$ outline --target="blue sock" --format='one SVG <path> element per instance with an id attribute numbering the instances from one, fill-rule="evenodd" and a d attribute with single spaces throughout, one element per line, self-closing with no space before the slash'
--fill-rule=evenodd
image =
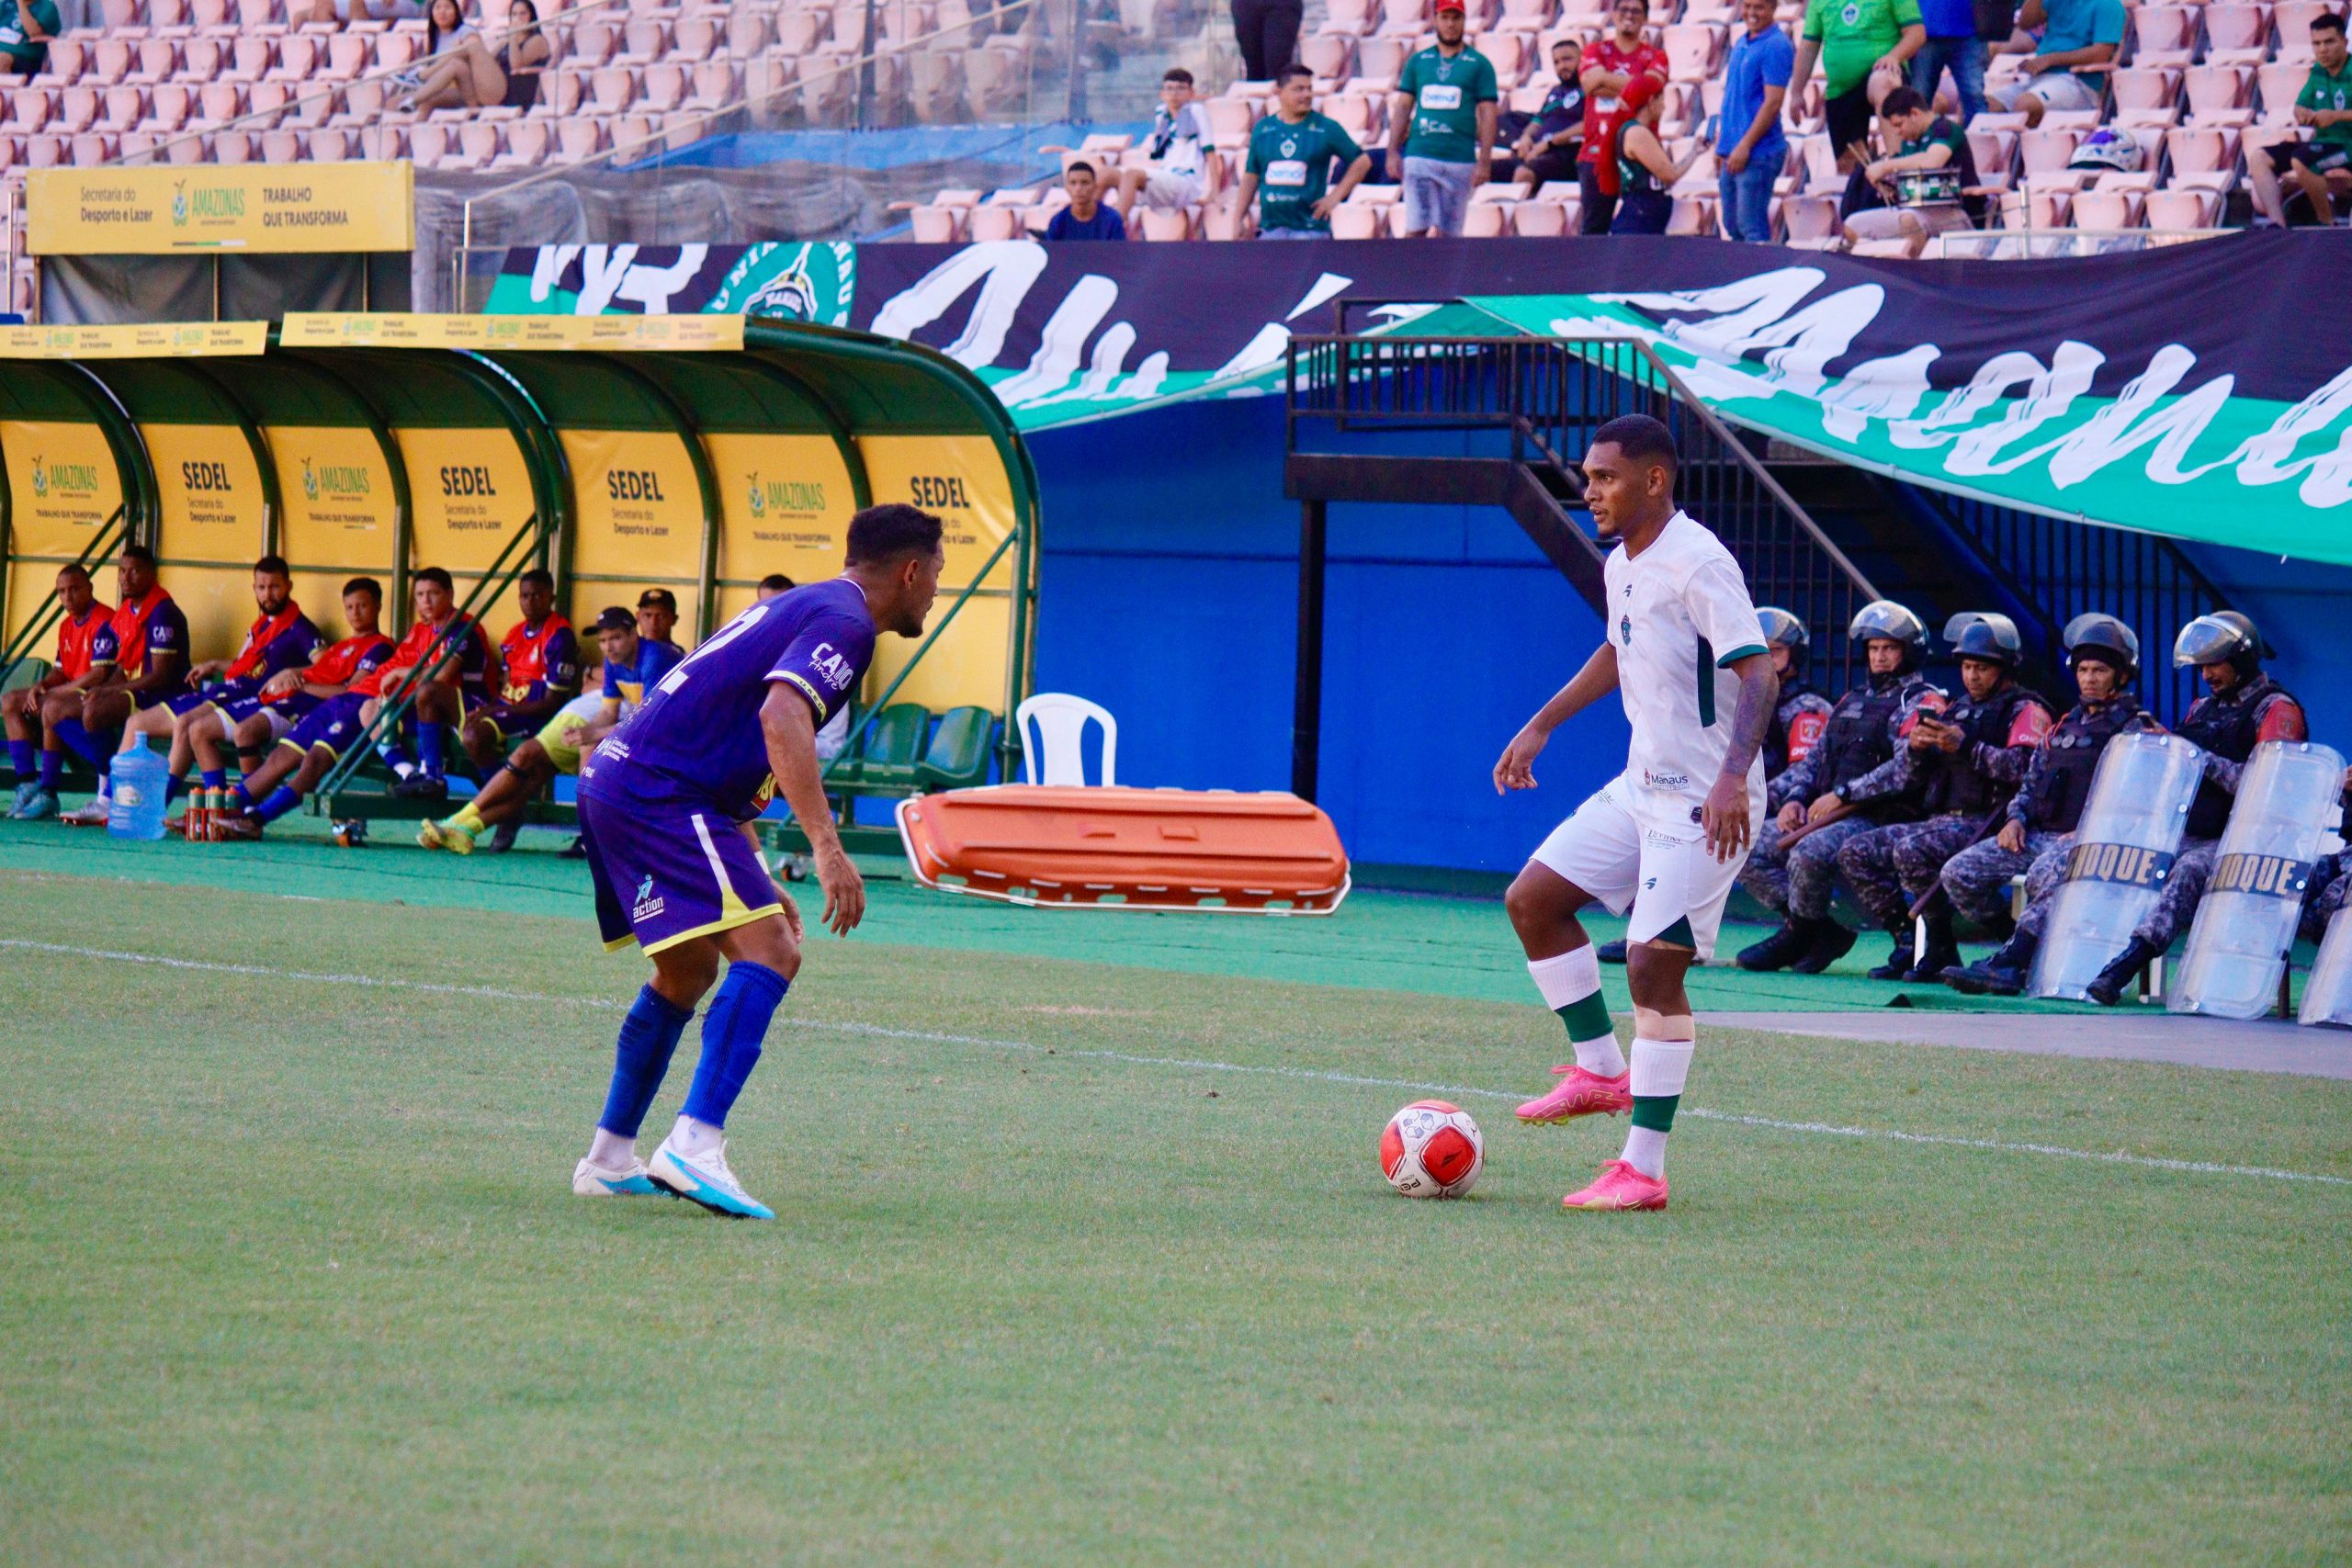
<path id="1" fill-rule="evenodd" d="M 377 752 L 380 760 L 389 767 L 398 773 L 402 767 L 412 765 L 401 742 L 401 733 L 406 723 L 404 719 L 401 725 L 385 734 L 378 743 Z"/>
<path id="2" fill-rule="evenodd" d="M 43 749 L 40 762 L 40 784 L 43 791 L 55 795 L 61 784 L 65 753 L 62 749 Z"/>
<path id="3" fill-rule="evenodd" d="M 85 729 L 78 719 L 65 718 L 58 721 L 53 730 L 61 743 L 95 766 L 101 766 L 102 754 L 97 739 Z"/>
<path id="4" fill-rule="evenodd" d="M 425 722 L 419 725 L 418 740 L 422 769 L 427 776 L 437 778 L 443 776 L 445 729 L 439 723 Z"/>
<path id="5" fill-rule="evenodd" d="M 241 780 L 232 789 L 234 809 L 242 813 L 250 813 L 255 805 L 244 781 Z"/>
<path id="6" fill-rule="evenodd" d="M 682 1113 L 713 1127 L 721 1127 L 761 1055 L 762 1043 L 775 1011 L 786 997 L 789 982 L 775 971 L 754 962 L 732 962 L 705 1017 L 701 1055 Z"/>
<path id="7" fill-rule="evenodd" d="M 279 785 L 252 811 L 265 823 L 275 820 L 294 810 L 301 804 L 302 795 L 288 786 Z"/>
<path id="8" fill-rule="evenodd" d="M 98 775 L 99 794 L 107 794 L 110 788 L 110 773 L 113 759 L 120 750 L 123 731 L 117 728 L 96 733 L 91 738 L 98 749 L 98 754 L 93 761 Z"/>
<path id="9" fill-rule="evenodd" d="M 226 787 L 226 768 L 208 768 L 200 770 L 200 783 L 202 787 L 210 790 L 220 790 Z"/>
<path id="10" fill-rule="evenodd" d="M 167 779 L 166 800 L 167 806 L 186 794 L 188 786 L 184 776 L 174 776 Z"/>
<path id="11" fill-rule="evenodd" d="M 662 1082 L 685 1025 L 693 1016 L 692 1009 L 679 1009 L 649 985 L 643 987 L 625 1018 L 618 1035 L 616 1066 L 599 1127 L 622 1137 L 634 1138 Z"/>
<path id="12" fill-rule="evenodd" d="M 36 750 L 30 740 L 10 739 L 8 743 L 8 752 L 12 768 L 19 783 L 29 782 L 38 766 Z"/>

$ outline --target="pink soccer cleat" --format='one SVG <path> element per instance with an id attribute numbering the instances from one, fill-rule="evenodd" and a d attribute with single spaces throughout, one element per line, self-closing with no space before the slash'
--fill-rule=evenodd
<path id="1" fill-rule="evenodd" d="M 1563 1199 L 1564 1207 L 1573 1210 L 1600 1211 L 1663 1211 L 1668 1205 L 1668 1187 L 1665 1179 L 1647 1177 L 1624 1159 L 1606 1161 L 1599 1177 L 1589 1186 Z"/>
<path id="2" fill-rule="evenodd" d="M 1520 1105 L 1514 1114 L 1524 1122 L 1540 1124 L 1563 1122 L 1577 1117 L 1593 1114 L 1611 1115 L 1631 1110 L 1630 1072 L 1612 1077 L 1600 1077 L 1572 1063 L 1561 1065 L 1552 1069 L 1562 1080 L 1547 1094 Z"/>

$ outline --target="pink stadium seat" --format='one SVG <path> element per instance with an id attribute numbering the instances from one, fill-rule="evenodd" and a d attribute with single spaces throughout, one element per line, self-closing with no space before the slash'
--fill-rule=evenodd
<path id="1" fill-rule="evenodd" d="M 277 123 L 276 115 L 286 107 L 293 97 L 294 90 L 290 84 L 277 81 L 256 82 L 248 89 L 247 112 L 251 114 L 271 116 L 261 122 L 262 129 L 274 128 Z"/>
<path id="2" fill-rule="evenodd" d="M 1405 60 L 1417 45 L 1413 39 L 1382 34 L 1365 38 L 1358 45 L 1356 69 L 1361 75 L 1376 79 L 1385 84 L 1393 84 L 1401 71 Z"/>
<path id="3" fill-rule="evenodd" d="M 162 150 L 166 160 L 172 164 L 180 165 L 198 164 L 204 161 L 207 150 L 203 140 L 192 135 L 183 135 L 167 141 Z"/>
<path id="4" fill-rule="evenodd" d="M 719 51 L 721 19 L 706 15 L 692 15 L 680 17 L 673 35 L 672 58 L 681 62 L 691 63 L 709 59 Z"/>
<path id="5" fill-rule="evenodd" d="M 236 24 L 231 20 L 232 9 L 228 0 L 192 0 L 189 21 L 201 31 L 232 31 Z"/>
<path id="6" fill-rule="evenodd" d="M 1980 181 L 1989 186 L 2005 187 L 2012 182 L 2019 134 L 2014 130 L 1981 130 L 1972 123 L 1966 133 Z"/>
<path id="7" fill-rule="evenodd" d="M 2136 42 L 2132 53 L 2134 63 L 2140 65 L 2187 65 L 2194 56 L 2197 39 L 2197 11 L 2189 6 L 2176 5 L 2142 6 L 2132 14 L 2133 36 Z"/>
<path id="8" fill-rule="evenodd" d="M 308 156 L 312 162 L 345 162 L 349 156 L 353 139 L 349 133 L 340 129 L 325 129 L 310 131 L 307 139 Z"/>
<path id="9" fill-rule="evenodd" d="M 654 64 L 644 68 L 642 81 L 641 106 L 650 112 L 667 113 L 678 107 L 685 96 L 688 76 L 684 67 L 668 64 Z"/>
<path id="10" fill-rule="evenodd" d="M 603 120 L 575 118 L 560 120 L 555 130 L 564 162 L 581 162 L 599 152 L 605 144 L 605 130 Z"/>
<path id="11" fill-rule="evenodd" d="M 135 57 L 134 45 L 118 38 L 107 38 L 97 40 L 88 58 L 80 79 L 84 84 L 101 87 L 118 83 L 132 69 Z"/>
<path id="12" fill-rule="evenodd" d="M 1329 0 L 1320 32 L 1349 37 L 1359 37 L 1372 30 L 1374 26 L 1374 8 L 1368 0 Z"/>
<path id="13" fill-rule="evenodd" d="M 181 81 L 199 84 L 212 81 L 221 73 L 230 54 L 230 44 L 220 39 L 198 37 L 185 40 L 178 76 Z"/>
<path id="14" fill-rule="evenodd" d="M 235 79 L 249 81 L 259 80 L 268 70 L 275 53 L 275 40 L 268 38 L 246 35 L 235 39 L 232 54 L 225 73 Z"/>
<path id="15" fill-rule="evenodd" d="M 2239 134 L 2235 129 L 2223 127 L 2190 127 L 2173 130 L 2165 135 L 2165 149 L 2177 180 L 2183 175 L 2232 173 L 2237 168 Z"/>
<path id="16" fill-rule="evenodd" d="M 50 92 L 38 88 L 17 88 L 9 93 L 11 111 L 9 125 L 12 130 L 23 133 L 38 132 L 54 118 L 56 104 Z"/>
<path id="17" fill-rule="evenodd" d="M 180 68 L 180 43 L 175 38 L 150 37 L 140 41 L 137 65 L 124 80 L 131 83 L 150 86 L 174 79 Z"/>
<path id="18" fill-rule="evenodd" d="M 848 0 L 848 3 L 835 5 L 831 11 L 831 37 L 835 49 L 842 51 L 863 52 L 865 48 L 866 18 L 864 0 Z"/>
<path id="19" fill-rule="evenodd" d="M 571 72 L 555 73 L 549 85 L 552 89 L 552 99 L 544 88 L 539 107 L 560 116 L 571 116 L 580 112 L 585 96 L 584 85 L 579 73 Z"/>
<path id="20" fill-rule="evenodd" d="M 2274 11 L 2278 59 L 2282 62 L 2310 62 L 2312 53 L 2310 36 L 2311 25 L 2318 17 L 2340 9 L 2326 0 L 2280 0 Z"/>
<path id="21" fill-rule="evenodd" d="M 408 128 L 408 144 L 410 156 L 421 167 L 436 167 L 453 140 L 449 128 L 428 121 Z"/>
<path id="22" fill-rule="evenodd" d="M 789 59 L 797 59 L 813 52 L 825 37 L 830 16 L 812 10 L 786 11 L 775 18 L 773 51 Z"/>
<path id="23" fill-rule="evenodd" d="M 1574 203 L 1555 197 L 1549 188 L 1532 199 L 1520 202 L 1512 211 L 1513 232 L 1521 237 L 1542 238 L 1559 237 L 1569 231 L 1575 210 Z"/>
<path id="24" fill-rule="evenodd" d="M 458 140 L 460 148 L 469 165 L 475 167 L 484 166 L 496 158 L 503 149 L 498 125 L 476 122 L 461 128 Z"/>
<path id="25" fill-rule="evenodd" d="M 2023 132 L 2018 141 L 2022 170 L 2030 183 L 2038 177 L 2064 169 L 2080 137 L 2071 129 L 2050 129 L 2046 127 Z"/>
<path id="26" fill-rule="evenodd" d="M 132 129 L 147 118 L 148 95 L 143 89 L 129 86 L 114 86 L 106 91 L 96 124 L 100 129 L 118 133 Z"/>
<path id="27" fill-rule="evenodd" d="M 2151 230 L 2177 231 L 2207 229 L 2218 225 L 2223 198 L 2221 192 L 2208 188 L 2174 186 L 2147 193 L 2145 207 L 2146 223 Z"/>
<path id="28" fill-rule="evenodd" d="M 397 159 L 406 155 L 406 136 L 403 128 L 390 125 L 376 125 L 361 129 L 356 135 L 358 156 L 365 159 L 381 161 Z"/>
<path id="29" fill-rule="evenodd" d="M 67 163 L 69 152 L 69 139 L 61 135 L 50 134 L 38 134 L 26 138 L 26 164 L 33 169 L 62 166 Z"/>
<path id="30" fill-rule="evenodd" d="M 766 16 L 758 12 L 739 8 L 729 13 L 726 25 L 727 51 L 741 60 L 757 55 L 769 39 L 769 22 Z M 799 13 L 801 19 L 808 20 L 808 13 Z"/>
<path id="31" fill-rule="evenodd" d="M 106 0 L 100 9 L 106 29 L 111 33 L 119 33 L 123 29 L 142 23 L 137 0 Z"/>
<path id="32" fill-rule="evenodd" d="M 741 99 L 741 72 L 735 62 L 723 57 L 701 62 L 694 67 L 692 89 L 685 101 L 688 107 L 712 112 L 731 107 Z"/>
<path id="33" fill-rule="evenodd" d="M 2184 73 L 2185 96 L 2192 116 L 2210 117 L 2247 107 L 2254 73 L 2248 67 L 2238 65 L 2210 65 L 2192 68 Z"/>
<path id="34" fill-rule="evenodd" d="M 591 77 L 589 91 L 594 112 L 602 115 L 616 115 L 629 106 L 636 96 L 636 83 L 631 73 L 625 70 L 606 68 L 595 71 Z"/>
<path id="35" fill-rule="evenodd" d="M 2145 193 L 2136 189 L 2119 189 L 2102 186 L 2077 193 L 2074 197 L 2072 218 L 2075 228 L 2098 231 L 2135 229 L 2143 226 Z"/>
<path id="36" fill-rule="evenodd" d="M 2111 77 L 2114 104 L 2119 110 L 2172 109 L 2177 101 L 2181 73 L 2177 68 L 2142 67 L 2117 71 Z"/>
<path id="37" fill-rule="evenodd" d="M 196 96 L 194 90 L 185 85 L 164 84 L 153 89 L 150 108 L 150 127 L 164 134 L 176 133 L 193 113 Z"/>
<path id="38" fill-rule="evenodd" d="M 1428 27 L 1430 19 L 1429 0 L 1383 0 L 1378 31 L 1385 35 L 1415 39 Z"/>
<path id="39" fill-rule="evenodd" d="M 277 62 L 264 73 L 270 79 L 300 81 L 310 77 L 317 67 L 323 53 L 317 40 L 306 35 L 295 34 L 285 37 L 278 44 Z"/>
<path id="40" fill-rule="evenodd" d="M 642 66 L 663 57 L 668 51 L 669 30 L 659 19 L 633 18 L 623 28 L 620 50 L 610 62 L 616 65 Z"/>
<path id="41" fill-rule="evenodd" d="M 1674 24 L 1664 28 L 1664 46 L 1668 61 L 1669 78 L 1673 81 L 1697 83 L 1716 74 L 1725 38 L 1722 28 L 1707 24 Z"/>
<path id="42" fill-rule="evenodd" d="M 214 162 L 224 164 L 243 164 L 252 161 L 254 152 L 253 137 L 243 130 L 225 130 L 214 137 L 212 150 Z"/>
<path id="43" fill-rule="evenodd" d="M 347 34 L 336 34 L 327 39 L 326 56 L 321 70 L 328 76 L 348 80 L 367 73 L 371 67 L 373 51 L 369 39 L 364 37 Z"/>
<path id="44" fill-rule="evenodd" d="M 127 164 L 140 164 L 151 160 L 161 140 L 157 134 L 148 131 L 128 131 L 121 136 L 119 152 L 119 158 Z M 0 137 L 0 168 L 17 161 L 16 146 L 12 140 Z"/>
<path id="45" fill-rule="evenodd" d="M 2266 64 L 2259 69 L 2258 74 L 2261 100 L 2261 118 L 2266 124 L 2291 124 L 2295 99 L 2308 78 L 2309 64 L 2301 62 Z"/>
<path id="46" fill-rule="evenodd" d="M 303 138 L 292 130 L 275 130 L 263 132 L 259 139 L 257 162 L 278 164 L 299 162 L 304 154 Z"/>
<path id="47" fill-rule="evenodd" d="M 1343 204 L 1333 211 L 1330 219 L 1333 239 L 1363 240 L 1384 237 L 1387 233 L 1386 209 L 1351 201 Z"/>
<path id="48" fill-rule="evenodd" d="M 57 120 L 66 134 L 78 134 L 87 130 L 95 123 L 103 102 L 103 95 L 97 88 L 75 86 L 64 89 L 59 98 Z"/>
<path id="49" fill-rule="evenodd" d="M 244 112 L 245 101 L 244 89 L 238 85 L 227 82 L 206 83 L 200 89 L 198 118 L 218 122 L 237 118 Z"/>
<path id="50" fill-rule="evenodd" d="M 1298 59 L 1314 73 L 1317 80 L 1333 80 L 1348 75 L 1352 67 L 1356 52 L 1356 40 L 1349 37 L 1319 33 L 1301 39 L 1298 45 Z"/>
<path id="51" fill-rule="evenodd" d="M 2207 36 L 2206 63 L 2258 64 L 2267 56 L 2271 26 L 2271 8 L 2268 5 L 2231 2 L 2207 5 L 2204 15 Z"/>
<path id="52" fill-rule="evenodd" d="M 188 24 L 188 9 L 186 0 L 150 0 L 148 7 L 151 26 L 161 28 L 176 28 Z M 137 5 L 133 0 L 133 10 Z"/>
<path id="53" fill-rule="evenodd" d="M 544 162 L 553 137 L 550 127 L 543 120 L 526 118 L 507 128 L 505 162 L 523 167 L 536 166 Z"/>
<path id="54" fill-rule="evenodd" d="M 99 167 L 115 160 L 119 140 L 114 135 L 93 131 L 73 137 L 71 144 L 72 163 L 78 167 Z"/>
<path id="55" fill-rule="evenodd" d="M 582 70 L 593 70 L 602 66 L 612 58 L 618 37 L 611 28 L 589 22 L 573 29 L 564 61 L 565 65 Z"/>

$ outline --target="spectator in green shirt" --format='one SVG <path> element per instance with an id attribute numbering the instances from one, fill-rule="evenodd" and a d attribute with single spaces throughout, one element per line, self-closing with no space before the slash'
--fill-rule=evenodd
<path id="1" fill-rule="evenodd" d="M 1851 173 L 1868 139 L 1876 103 L 1902 81 L 1906 61 L 1925 44 L 1927 35 L 1917 0 L 1809 0 L 1792 72 L 1789 107 L 1793 113 L 1817 58 L 1825 67 L 1826 123 L 1841 173 Z"/>
<path id="2" fill-rule="evenodd" d="M 2022 68 L 2028 79 L 2022 91 L 2010 98 L 2007 108 L 2026 115 L 2029 128 L 2038 126 L 2045 111 L 2098 111 L 2104 107 L 2107 67 L 2114 62 L 2125 31 L 2126 15 L 2123 0 L 2025 0 L 2018 20 L 2027 30 L 2042 29 L 2039 47 Z"/>
<path id="3" fill-rule="evenodd" d="M 62 28 L 55 0 L 0 0 L 0 53 L 8 57 L 7 72 L 27 76 L 40 73 L 46 67 L 49 42 Z"/>
<path id="4" fill-rule="evenodd" d="M 1851 182 L 1842 219 L 1841 250 L 1865 241 L 1897 239 L 1905 241 L 1907 256 L 1917 258 L 1935 234 L 1972 226 L 1962 195 L 1977 182 L 1973 159 L 1962 130 L 1951 120 L 1936 117 L 1930 104 L 1916 88 L 1904 85 L 1887 93 L 1879 109 L 1885 152 L 1866 164 Z M 1862 207 L 1858 197 L 1866 191 L 1876 205 Z"/>
<path id="5" fill-rule="evenodd" d="M 1313 81 L 1309 68 L 1293 62 L 1276 75 L 1276 112 L 1262 118 L 1252 128 L 1245 166 L 1238 192 L 1243 238 L 1252 230 L 1261 239 L 1307 239 L 1329 236 L 1329 214 L 1370 172 L 1370 158 L 1335 121 L 1312 110 Z M 1344 169 L 1337 187 L 1329 186 L 1330 165 L 1336 160 Z"/>
<path id="6" fill-rule="evenodd" d="M 2297 140 L 2273 144 L 2265 154 L 2249 150 L 2246 160 L 2257 211 L 2256 226 L 2284 226 L 2286 219 L 2280 179 L 2291 178 L 2322 224 L 2333 221 L 2332 191 L 2352 187 L 2352 57 L 2348 57 L 2345 18 L 2340 15 L 2322 15 L 2310 25 L 2314 61 L 2294 106 L 2293 118 L 2301 133 Z"/>
<path id="7" fill-rule="evenodd" d="M 1389 148 L 1399 159 L 1408 235 L 1459 235 L 1464 230 L 1472 188 L 1488 181 L 1498 118 L 1498 79 L 1489 60 L 1464 41 L 1465 21 L 1463 0 L 1438 0 L 1435 19 L 1436 45 L 1412 55 L 1401 71 L 1392 106 Z"/>

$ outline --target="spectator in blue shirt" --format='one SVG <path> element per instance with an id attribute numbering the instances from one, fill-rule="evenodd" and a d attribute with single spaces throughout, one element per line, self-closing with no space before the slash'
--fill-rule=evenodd
<path id="1" fill-rule="evenodd" d="M 2007 108 L 2026 115 L 2029 128 L 2038 127 L 2045 111 L 2096 111 L 2104 108 L 2107 72 L 2114 62 L 2126 28 L 2124 0 L 2025 0 L 2018 20 L 2025 29 L 2043 28 L 2039 48 L 2022 68 L 2028 79 L 2022 91 L 2013 96 Z"/>
<path id="2" fill-rule="evenodd" d="M 1741 16 L 1746 30 L 1736 37 L 1726 67 L 1718 132 L 1720 208 L 1724 232 L 1735 242 L 1769 243 L 1771 237 L 1770 203 L 1775 181 L 1785 162 L 1788 147 L 1781 118 L 1793 65 L 1794 47 L 1788 35 L 1774 24 L 1774 0 L 1742 0 Z"/>
<path id="3" fill-rule="evenodd" d="M 1983 86 L 1987 60 L 1987 45 L 1978 35 L 1973 0 L 1919 0 L 1928 39 L 1909 62 L 1910 83 L 1932 108 L 1942 74 L 1949 69 L 1958 99 L 1962 127 L 1987 108 Z"/>
<path id="4" fill-rule="evenodd" d="M 1070 203 L 1049 220 L 1045 238 L 1049 242 L 1093 240 L 1124 241 L 1126 237 L 1124 222 L 1117 210 L 1098 201 L 1096 170 L 1085 161 L 1073 161 L 1066 169 L 1064 182 Z"/>

